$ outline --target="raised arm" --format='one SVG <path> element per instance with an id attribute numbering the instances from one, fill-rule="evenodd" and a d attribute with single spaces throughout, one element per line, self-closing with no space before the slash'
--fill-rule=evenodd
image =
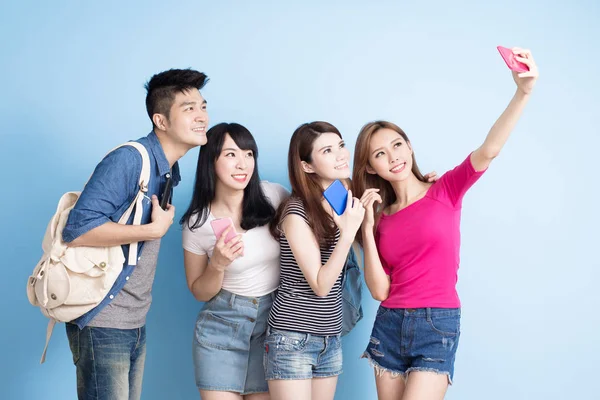
<path id="1" fill-rule="evenodd" d="M 529 67 L 529 71 L 521 73 L 512 72 L 513 78 L 517 86 L 516 92 L 509 104 L 490 130 L 483 144 L 471 154 L 471 161 L 476 171 L 481 171 L 486 169 L 494 158 L 498 156 L 520 117 L 524 108 L 528 101 L 538 76 L 538 69 L 536 64 L 530 51 L 514 47 L 513 51 L 517 60 L 525 64 Z"/>

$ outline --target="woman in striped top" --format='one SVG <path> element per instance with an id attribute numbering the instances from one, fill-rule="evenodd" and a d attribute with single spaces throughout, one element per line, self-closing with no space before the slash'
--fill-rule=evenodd
<path id="1" fill-rule="evenodd" d="M 265 343 L 265 370 L 272 399 L 300 399 L 304 400 L 333 399 L 338 376 L 342 371 L 342 354 L 340 336 L 342 325 L 342 280 L 346 258 L 357 231 L 363 221 L 364 207 L 349 191 L 346 211 L 339 217 L 323 199 L 323 191 L 336 179 L 348 183 L 350 174 L 349 163 L 350 155 L 337 128 L 327 122 L 314 122 L 300 125 L 291 138 L 288 160 L 289 175 L 292 191 L 291 198 L 281 204 L 271 230 L 280 243 L 281 257 L 280 286 L 269 317 L 269 326 Z"/>

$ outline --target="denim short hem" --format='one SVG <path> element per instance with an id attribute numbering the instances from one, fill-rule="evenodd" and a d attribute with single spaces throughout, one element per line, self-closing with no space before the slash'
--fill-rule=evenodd
<path id="1" fill-rule="evenodd" d="M 449 372 L 433 368 L 421 367 L 411 367 L 406 370 L 406 375 L 407 377 L 410 372 L 432 372 L 441 375 L 446 375 L 448 380 L 448 384 L 452 386 L 452 379 Z"/>
<path id="2" fill-rule="evenodd" d="M 241 392 L 242 397 L 243 396 L 255 394 L 262 393 L 268 393 L 268 389 L 266 390 L 256 389 L 258 390 L 251 390 L 243 392 Z"/>
<path id="3" fill-rule="evenodd" d="M 408 378 L 409 373 L 414 371 L 425 372 L 432 372 L 437 374 L 446 375 L 448 380 L 448 384 L 452 386 L 453 382 L 449 372 L 433 368 L 421 367 L 409 367 L 406 371 L 402 372 L 389 369 L 382 366 L 374 360 L 369 353 L 365 351 L 361 357 L 367 359 L 369 363 L 375 370 L 378 376 L 382 376 L 384 372 L 390 372 L 392 378 L 401 377 L 405 380 Z"/>
<path id="4" fill-rule="evenodd" d="M 286 376 L 280 375 L 274 376 L 270 376 L 266 377 L 267 382 L 268 381 L 273 380 L 304 380 L 316 378 L 327 378 L 341 375 L 344 371 L 338 371 L 327 374 L 313 374 L 309 376 L 290 375 Z"/>
<path id="5" fill-rule="evenodd" d="M 389 372 L 392 378 L 402 377 L 402 378 L 406 379 L 406 372 L 393 370 L 382 366 L 373 359 L 369 353 L 366 350 L 360 358 L 364 358 L 368 360 L 369 364 L 374 368 L 378 376 L 382 376 L 385 372 Z"/>
<path id="6" fill-rule="evenodd" d="M 312 374 L 311 376 L 288 375 L 287 376 L 279 375 L 274 375 L 272 376 L 266 376 L 266 380 L 268 381 L 275 380 L 302 380 L 311 379 L 313 378 Z"/>
<path id="7" fill-rule="evenodd" d="M 327 374 L 313 374 L 313 378 L 326 378 L 338 376 L 342 374 L 343 373 L 342 369 L 341 371 Z"/>
<path id="8" fill-rule="evenodd" d="M 229 392 L 234 392 L 239 394 L 243 396 L 258 393 L 264 393 L 268 392 L 268 389 L 263 389 L 265 390 L 260 389 L 250 390 L 245 391 L 238 388 L 224 387 L 209 386 L 197 385 L 198 390 L 208 391 Z"/>

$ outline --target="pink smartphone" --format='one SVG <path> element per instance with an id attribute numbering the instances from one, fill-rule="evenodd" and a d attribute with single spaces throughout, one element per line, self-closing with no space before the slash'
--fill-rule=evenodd
<path id="1" fill-rule="evenodd" d="M 229 217 L 215 219 L 211 222 L 211 226 L 216 237 L 217 241 L 219 240 L 225 230 L 230 226 L 233 228 L 230 230 L 225 238 L 225 243 L 229 242 L 232 239 L 237 236 L 237 232 L 233 226 L 233 220 Z"/>
<path id="2" fill-rule="evenodd" d="M 515 56 L 511 49 L 506 48 L 502 46 L 497 46 L 497 48 L 508 67 L 510 69 L 516 72 L 525 72 L 529 71 L 529 67 L 525 64 L 516 60 Z"/>

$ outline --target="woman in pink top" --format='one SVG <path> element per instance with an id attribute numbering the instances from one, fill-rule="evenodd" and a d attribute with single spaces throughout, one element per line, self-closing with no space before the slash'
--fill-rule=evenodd
<path id="1" fill-rule="evenodd" d="M 375 368 L 377 392 L 380 400 L 442 399 L 453 377 L 455 355 L 460 333 L 460 303 L 456 290 L 460 243 L 460 215 L 463 196 L 484 172 L 503 147 L 528 101 L 538 75 L 536 65 L 529 51 L 514 48 L 518 60 L 529 66 L 530 72 L 512 74 L 517 86 L 516 93 L 506 109 L 490 130 L 483 144 L 456 167 L 442 176 L 435 184 L 427 183 L 418 168 L 410 141 L 404 132 L 393 123 L 382 121 L 371 122 L 363 127 L 357 140 L 354 162 L 353 184 L 356 194 L 367 209 L 359 238 L 365 250 L 365 280 L 373 297 L 382 302 L 379 308 L 369 343 L 363 357 L 368 358 Z M 361 195 L 369 188 L 380 189 L 365 196 Z"/>

